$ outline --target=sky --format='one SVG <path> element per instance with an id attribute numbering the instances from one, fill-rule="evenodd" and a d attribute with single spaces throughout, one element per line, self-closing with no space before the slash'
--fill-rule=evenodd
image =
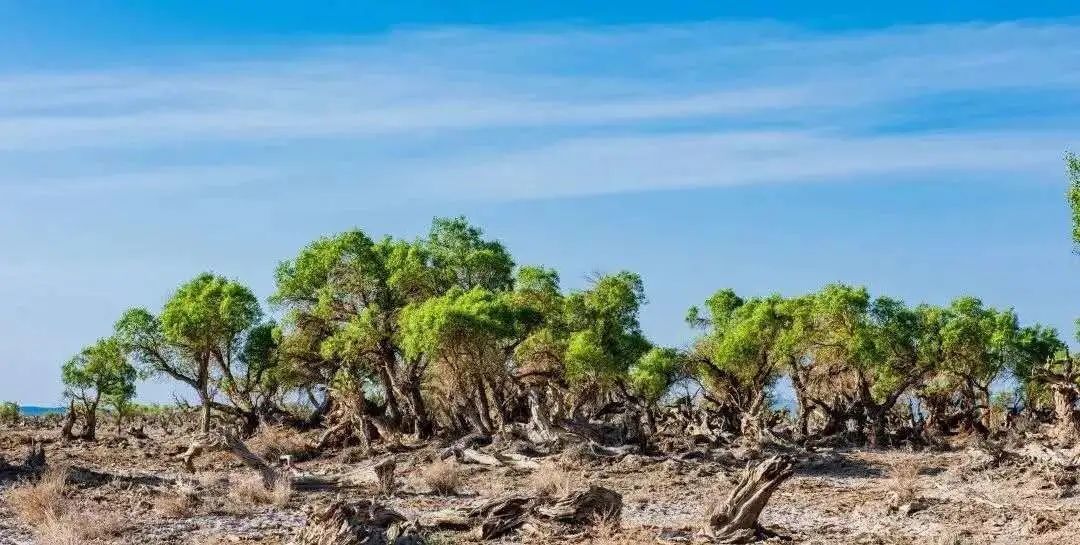
<path id="1" fill-rule="evenodd" d="M 84 345 L 110 333 L 113 321 L 131 305 L 158 309 L 179 283 L 206 269 L 244 281 L 263 299 L 273 291 L 272 268 L 316 237 L 358 227 L 373 235 L 420 236 L 435 216 L 465 215 L 511 249 L 518 263 L 555 266 L 568 289 L 583 286 L 591 272 L 639 271 L 650 301 L 642 312 L 643 329 L 657 343 L 684 346 L 694 335 L 682 322 L 686 309 L 726 286 L 746 295 L 806 293 L 830 282 L 855 283 L 908 302 L 942 304 L 959 295 L 976 295 L 992 305 L 1015 308 L 1024 323 L 1043 322 L 1072 337 L 1080 306 L 1080 258 L 1070 245 L 1062 155 L 1080 147 L 1080 8 L 1073 2 L 909 2 L 880 7 L 867 2 L 479 2 L 79 1 L 0 2 L 0 399 L 54 406 L 61 400 L 59 366 Z M 139 385 L 142 401 L 163 401 L 191 394 L 166 381 Z"/>

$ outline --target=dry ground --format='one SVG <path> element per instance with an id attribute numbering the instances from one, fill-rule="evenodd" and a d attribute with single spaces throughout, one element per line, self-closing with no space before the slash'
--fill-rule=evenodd
<path id="1" fill-rule="evenodd" d="M 1072 497 L 1073 476 L 1017 464 L 974 470 L 966 452 L 928 453 L 847 450 L 821 453 L 801 462 L 794 477 L 782 485 L 763 514 L 763 523 L 791 543 L 948 544 L 1080 543 L 1080 498 Z M 332 495 L 284 490 L 264 491 L 253 480 L 253 474 L 224 452 L 200 458 L 196 475 L 186 475 L 170 457 L 184 448 L 183 438 L 163 437 L 151 430 L 149 440 L 118 438 L 105 430 L 97 443 L 46 444 L 50 467 L 83 467 L 127 476 L 118 482 L 51 487 L 47 480 L 36 488 L 18 480 L 0 479 L 0 544 L 41 543 L 45 545 L 88 543 L 170 544 L 285 543 L 305 519 L 301 506 Z M 520 473 L 507 469 L 455 464 L 433 467 L 434 446 L 398 455 L 399 490 L 388 503 L 410 517 L 515 491 L 554 491 L 574 483 L 596 483 L 620 492 L 624 499 L 621 528 L 604 526 L 560 536 L 519 533 L 504 542 L 547 543 L 586 543 L 699 542 L 706 503 L 725 493 L 741 466 L 724 451 L 703 452 L 688 459 L 630 456 L 617 461 L 560 455 L 544 459 L 542 470 Z M 30 438 L 54 438 L 57 432 L 25 426 L 0 428 L 0 456 L 9 461 L 21 461 Z M 339 474 L 371 463 L 347 450 L 299 464 L 305 473 Z M 375 482 L 344 493 L 346 497 L 370 498 L 377 494 Z M 439 534 L 431 540 L 436 543 L 466 542 L 464 536 Z M 180 484 L 156 482 L 155 477 L 181 480 Z"/>

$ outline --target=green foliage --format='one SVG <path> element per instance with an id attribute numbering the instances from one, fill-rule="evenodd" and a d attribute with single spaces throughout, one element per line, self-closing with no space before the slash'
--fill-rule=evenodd
<path id="1" fill-rule="evenodd" d="M 583 384 L 593 381 L 606 384 L 621 379 L 651 346 L 640 330 L 639 316 L 640 308 L 645 302 L 643 283 L 639 275 L 625 271 L 598 277 L 588 289 L 571 293 L 564 300 L 563 325 L 569 333 L 565 361 L 566 376 L 572 382 Z"/>
<path id="2" fill-rule="evenodd" d="M 0 402 L 0 421 L 5 421 L 11 423 L 17 422 L 20 414 L 20 408 L 17 403 L 10 401 Z"/>
<path id="3" fill-rule="evenodd" d="M 514 263 L 507 250 L 500 242 L 483 239 L 483 231 L 472 225 L 463 217 L 456 218 L 438 218 L 434 220 L 425 245 L 431 257 L 431 262 L 442 289 L 449 289 L 455 286 L 465 290 L 476 288 L 483 288 L 493 292 L 511 289 Z"/>
<path id="4" fill-rule="evenodd" d="M 114 336 L 119 342 L 121 346 L 139 365 L 140 370 L 145 377 L 167 369 L 173 363 L 174 355 L 173 348 L 166 340 L 163 334 L 159 320 L 145 308 L 133 308 L 124 312 L 114 327 Z"/>
<path id="5" fill-rule="evenodd" d="M 165 340 L 193 354 L 213 354 L 224 360 L 231 352 L 240 348 L 240 335 L 256 324 L 261 317 L 262 312 L 257 299 L 247 287 L 223 277 L 204 272 L 187 283 L 182 284 L 165 305 L 161 316 L 160 323 Z"/>
<path id="6" fill-rule="evenodd" d="M 789 340 L 787 336 L 794 319 L 788 302 L 779 295 L 744 300 L 729 290 L 720 290 L 705 302 L 710 311 L 706 318 L 691 310 L 691 320 L 708 327 L 707 332 L 697 343 L 695 350 L 698 356 L 697 373 L 707 387 L 715 391 L 733 389 L 727 396 L 752 397 L 756 394 L 764 395 L 780 375 L 782 359 L 786 356 Z"/>
<path id="7" fill-rule="evenodd" d="M 634 391 L 649 403 L 656 403 L 666 394 L 673 384 L 682 378 L 686 364 L 685 357 L 677 350 L 672 348 L 654 347 L 647 352 L 630 370 L 629 381 Z"/>
<path id="8" fill-rule="evenodd" d="M 130 400 L 135 394 L 136 369 L 128 363 L 119 339 L 111 337 L 101 339 L 81 351 L 62 366 L 62 381 L 67 388 L 65 394 L 95 407 L 100 398 Z"/>
<path id="9" fill-rule="evenodd" d="M 1019 327 L 1017 316 L 1011 309 L 1003 311 L 985 307 L 982 301 L 973 297 L 960 297 L 950 302 L 941 332 L 941 348 L 945 355 L 945 370 L 961 379 L 973 381 L 976 385 L 987 386 L 998 377 L 1009 360 Z"/>
<path id="10" fill-rule="evenodd" d="M 1030 385 L 1036 368 L 1062 358 L 1067 347 L 1059 337 L 1056 328 L 1045 327 L 1040 323 L 1032 326 L 1022 327 L 1017 330 L 1013 344 L 1013 352 L 1009 362 L 1009 370 L 1016 379 L 1024 386 Z"/>
<path id="11" fill-rule="evenodd" d="M 1073 153 L 1067 152 L 1065 156 L 1067 178 L 1069 186 L 1066 194 L 1067 200 L 1070 206 L 1072 217 L 1072 238 L 1074 245 L 1080 245 L 1080 157 Z"/>
<path id="12" fill-rule="evenodd" d="M 436 358 L 452 354 L 477 359 L 483 358 L 486 350 L 495 346 L 514 332 L 514 311 L 505 298 L 484 288 L 476 287 L 466 291 L 455 287 L 445 294 L 405 308 L 401 317 L 402 345 L 408 358 L 415 358 L 425 354 Z"/>

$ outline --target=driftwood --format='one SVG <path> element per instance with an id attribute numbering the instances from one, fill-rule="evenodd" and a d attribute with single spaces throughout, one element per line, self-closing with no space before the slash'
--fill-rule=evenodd
<path id="1" fill-rule="evenodd" d="M 793 474 L 793 461 L 785 456 L 774 456 L 752 467 L 748 466 L 737 485 L 723 502 L 717 501 L 708 509 L 707 518 L 710 534 L 717 543 L 749 543 L 765 538 L 769 534 L 758 523 L 759 516 L 776 488 Z"/>
<path id="2" fill-rule="evenodd" d="M 187 451 L 179 456 L 184 462 L 189 471 L 195 471 L 192 462 L 197 454 L 210 450 L 229 450 L 247 466 L 259 472 L 263 483 L 268 489 L 272 488 L 279 479 L 287 479 L 294 491 L 340 491 L 368 487 L 374 483 L 383 495 L 392 495 L 397 486 L 394 476 L 396 465 L 392 457 L 387 457 L 371 465 L 361 466 L 345 474 L 328 476 L 306 474 L 293 469 L 290 462 L 280 471 L 264 459 L 250 450 L 243 441 L 233 434 L 199 434 Z"/>
<path id="3" fill-rule="evenodd" d="M 195 436 L 186 451 L 178 456 L 188 472 L 195 472 L 194 460 L 203 453 L 211 451 L 229 450 L 245 465 L 259 472 L 263 485 L 268 489 L 273 488 L 275 484 L 283 475 L 269 463 L 261 457 L 250 450 L 243 441 L 231 433 L 208 432 L 199 434 Z"/>
<path id="4" fill-rule="evenodd" d="M 1066 451 L 1058 449 L 1051 449 L 1042 443 L 1035 441 L 1028 441 L 1020 449 L 1008 452 L 1011 454 L 1034 461 L 1067 469 L 1073 469 L 1080 465 L 1080 460 L 1074 451 Z"/>
<path id="5" fill-rule="evenodd" d="M 596 520 L 617 521 L 621 517 L 622 501 L 621 495 L 609 489 L 598 486 L 590 486 L 586 488 L 574 489 L 553 499 L 550 503 L 538 505 L 535 512 L 542 517 L 564 523 L 587 524 Z"/>
<path id="6" fill-rule="evenodd" d="M 466 518 L 475 521 L 475 527 L 473 531 L 473 537 L 480 539 L 492 539 L 503 535 L 523 525 L 528 519 L 531 510 L 536 501 L 536 497 L 521 495 L 516 495 L 490 501 L 470 510 Z"/>
<path id="7" fill-rule="evenodd" d="M 22 474 L 36 475 L 41 473 L 46 469 L 47 463 L 43 444 L 33 440 L 28 446 L 28 451 L 21 465 L 13 465 L 0 458 L 0 476 L 6 477 L 11 476 L 18 476 Z"/>
<path id="8" fill-rule="evenodd" d="M 339 499 L 312 509 L 305 524 L 291 543 L 295 545 L 421 545 L 423 541 L 415 524 L 405 524 L 406 518 L 396 511 L 372 501 L 361 501 L 353 503 L 347 503 Z"/>
<path id="9" fill-rule="evenodd" d="M 588 486 L 571 490 L 561 495 L 552 498 L 520 494 L 512 495 L 484 502 L 465 510 L 445 510 L 421 516 L 421 526 L 445 530 L 461 530 L 472 529 L 472 537 L 476 539 L 493 539 L 513 531 L 530 522 L 556 522 L 565 524 L 584 525 L 603 520 L 618 520 L 621 514 L 622 498 L 617 492 L 598 486 Z"/>
<path id="10" fill-rule="evenodd" d="M 613 447 L 604 446 L 593 441 L 588 442 L 588 449 L 593 455 L 601 457 L 623 457 L 629 454 L 637 454 L 641 452 L 640 446 L 635 444 L 630 444 Z"/>
<path id="11" fill-rule="evenodd" d="M 470 448 L 460 448 L 452 446 L 442 452 L 440 456 L 444 459 L 453 457 L 460 462 L 478 464 L 493 467 L 508 467 L 519 470 L 534 470 L 540 467 L 539 462 L 527 456 L 510 452 L 491 454 L 486 453 Z"/>

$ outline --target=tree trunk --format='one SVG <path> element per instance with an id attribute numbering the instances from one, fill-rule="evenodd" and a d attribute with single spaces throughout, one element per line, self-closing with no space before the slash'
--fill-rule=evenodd
<path id="1" fill-rule="evenodd" d="M 797 429 L 798 437 L 805 439 L 809 434 L 809 417 L 812 409 L 808 406 L 808 402 L 805 395 L 796 390 L 796 399 L 798 406 Z"/>
<path id="2" fill-rule="evenodd" d="M 426 439 L 430 437 L 434 431 L 430 416 L 427 411 L 418 380 L 416 381 L 410 381 L 406 387 L 407 397 L 412 408 L 414 423 L 414 433 L 418 439 Z"/>
<path id="3" fill-rule="evenodd" d="M 209 433 L 211 420 L 211 401 L 207 392 L 200 392 L 201 406 L 201 410 L 200 431 L 203 433 Z"/>
<path id="4" fill-rule="evenodd" d="M 69 404 L 68 410 L 65 415 L 64 422 L 61 432 L 61 437 L 66 440 L 70 440 L 75 438 L 72 431 L 75 423 L 76 416 L 74 400 L 72 399 Z"/>
<path id="5" fill-rule="evenodd" d="M 392 347 L 388 342 L 381 342 L 381 355 L 382 363 L 378 365 L 379 379 L 384 391 L 386 406 L 385 416 L 389 425 L 399 431 L 402 421 L 402 413 L 396 392 L 392 373 L 396 356 Z"/>
<path id="6" fill-rule="evenodd" d="M 481 426 L 483 427 L 482 432 L 491 433 L 494 429 L 491 420 L 490 405 L 485 390 L 484 382 L 481 380 L 476 380 L 476 393 L 475 397 L 476 403 L 476 408 Z"/>
<path id="7" fill-rule="evenodd" d="M 400 513 L 371 501 L 363 500 L 350 504 L 338 499 L 328 504 L 315 507 L 310 514 L 306 523 L 291 543 L 298 545 L 360 545 L 377 544 L 410 545 L 424 543 L 414 526 L 400 526 L 406 519 Z"/>
<path id="8" fill-rule="evenodd" d="M 776 488 L 793 474 L 793 462 L 787 456 L 775 456 L 757 464 L 755 467 L 746 469 L 739 482 L 723 502 L 717 501 L 709 508 L 707 515 L 711 535 L 720 543 L 749 543 L 765 538 L 769 534 L 759 525 L 758 518 Z"/>
<path id="9" fill-rule="evenodd" d="M 1059 438 L 1068 441 L 1074 441 L 1080 438 L 1080 423 L 1075 410 L 1078 394 L 1077 388 L 1071 384 L 1056 383 L 1051 385 L 1056 418 L 1055 429 Z"/>
<path id="10" fill-rule="evenodd" d="M 91 441 L 96 440 L 97 407 L 100 394 L 95 398 L 93 402 L 85 407 L 86 411 L 84 423 L 84 426 L 79 437 L 84 440 Z"/>
<path id="11" fill-rule="evenodd" d="M 868 443 L 871 448 L 878 448 L 885 442 L 886 436 L 886 412 L 882 407 L 867 407 L 867 419 L 869 426 L 867 437 Z"/>
<path id="12" fill-rule="evenodd" d="M 763 391 L 755 394 L 748 410 L 742 413 L 740 417 L 740 431 L 741 435 L 754 441 L 760 441 L 763 427 L 765 395 Z"/>
<path id="13" fill-rule="evenodd" d="M 543 386 L 539 385 L 531 385 L 528 394 L 528 399 L 530 411 L 530 427 L 534 436 L 529 439 L 539 443 L 551 443 L 558 440 L 558 436 L 554 433 L 546 404 L 544 399 Z"/>

